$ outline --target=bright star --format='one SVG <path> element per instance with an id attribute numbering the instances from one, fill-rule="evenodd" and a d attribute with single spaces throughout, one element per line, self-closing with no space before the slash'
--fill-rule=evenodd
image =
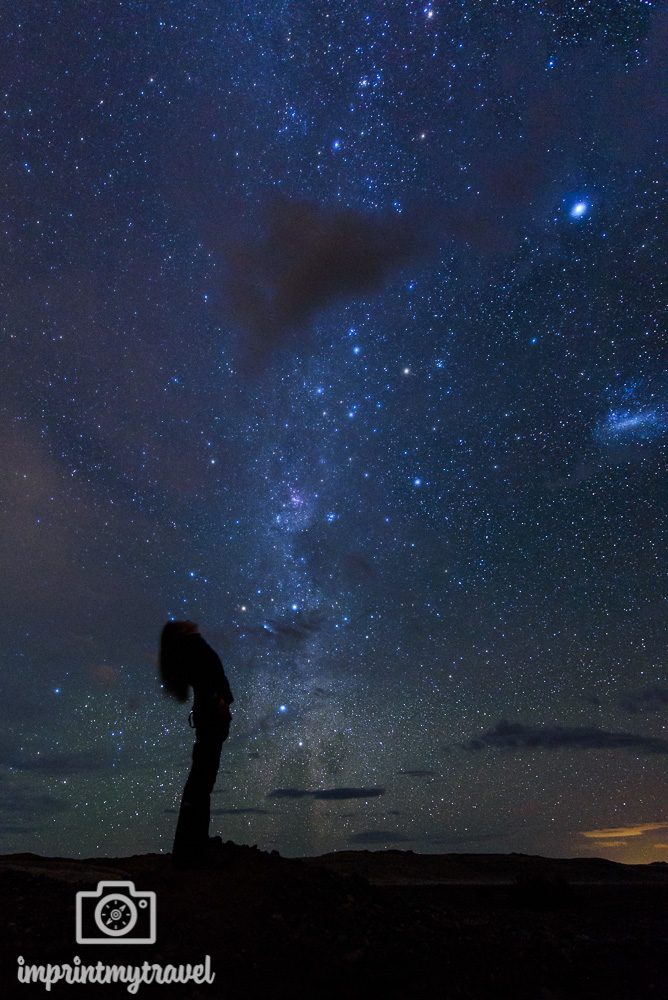
<path id="1" fill-rule="evenodd" d="M 569 214 L 571 218 L 578 219 L 583 217 L 588 214 L 590 205 L 589 207 L 588 201 L 580 200 L 571 207 Z"/>

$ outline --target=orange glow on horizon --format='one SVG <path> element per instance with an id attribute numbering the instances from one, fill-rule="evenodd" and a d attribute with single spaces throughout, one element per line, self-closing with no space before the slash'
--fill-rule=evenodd
<path id="1" fill-rule="evenodd" d="M 616 840 L 623 838 L 641 836 L 643 833 L 656 830 L 668 829 L 668 823 L 662 822 L 651 823 L 632 825 L 624 827 L 611 828 L 589 831 L 581 831 L 581 835 L 587 838 L 598 840 L 604 840 L 608 838 Z"/>

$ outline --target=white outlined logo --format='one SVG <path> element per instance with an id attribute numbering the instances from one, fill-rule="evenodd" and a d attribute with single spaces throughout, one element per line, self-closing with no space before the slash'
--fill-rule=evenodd
<path id="1" fill-rule="evenodd" d="M 76 896 L 76 941 L 80 944 L 154 944 L 156 940 L 156 893 L 151 891 L 136 891 L 133 881 L 99 881 L 96 891 L 79 891 Z"/>

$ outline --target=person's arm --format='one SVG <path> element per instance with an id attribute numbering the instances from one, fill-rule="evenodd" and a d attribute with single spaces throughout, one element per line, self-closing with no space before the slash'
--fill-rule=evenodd
<path id="1" fill-rule="evenodd" d="M 229 727 L 232 717 L 230 709 L 230 705 L 234 699 L 221 661 L 214 650 L 215 668 L 215 690 L 218 701 L 218 710 L 219 716 L 222 722 Z"/>
<path id="2" fill-rule="evenodd" d="M 235 700 L 231 691 L 229 683 L 221 663 L 220 664 L 220 669 L 216 686 L 220 697 L 229 705 Z"/>
<path id="3" fill-rule="evenodd" d="M 212 649 L 212 664 L 214 676 L 214 685 L 216 692 L 220 698 L 230 705 L 234 700 L 228 680 L 224 670 L 222 662 L 217 654 Z"/>

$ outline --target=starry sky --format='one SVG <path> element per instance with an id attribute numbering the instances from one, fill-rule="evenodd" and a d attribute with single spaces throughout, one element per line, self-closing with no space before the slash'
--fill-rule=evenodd
<path id="1" fill-rule="evenodd" d="M 0 768 L 0 850 L 79 856 L 169 851 L 192 742 L 187 709 L 161 692 L 155 667 L 160 629 L 168 617 L 193 619 L 223 660 L 236 699 L 213 804 L 212 833 L 292 856 L 348 849 L 535 853 L 642 861 L 668 859 L 666 654 L 668 374 L 663 344 L 662 235 L 666 13 L 650 2 L 303 0 L 224 4 L 213 0 L 42 0 L 3 6 L 0 299 L 2 336 L 0 538 L 3 584 Z"/>

